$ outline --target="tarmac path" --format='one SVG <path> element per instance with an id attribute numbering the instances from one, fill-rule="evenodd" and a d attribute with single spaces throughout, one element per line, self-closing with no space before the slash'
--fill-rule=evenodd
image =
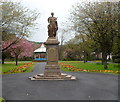
<path id="1" fill-rule="evenodd" d="M 3 97 L 7 100 L 118 100 L 118 75 L 107 74 L 101 73 L 95 73 L 77 72 L 63 72 L 76 76 L 78 80 L 74 81 L 32 81 L 31 80 L 27 78 L 29 77 L 44 72 L 45 64 L 47 63 L 42 62 L 41 63 L 37 63 L 33 71 L 34 72 L 28 73 L 8 74 L 2 76 L 2 86 L 3 92 L 2 90 Z"/>

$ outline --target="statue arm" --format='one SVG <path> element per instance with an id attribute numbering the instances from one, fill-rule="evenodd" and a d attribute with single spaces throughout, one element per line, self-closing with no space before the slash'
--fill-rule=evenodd
<path id="1" fill-rule="evenodd" d="M 56 20 L 56 25 L 58 28 L 58 24 Z"/>
<path id="2" fill-rule="evenodd" d="M 50 22 L 49 18 L 50 20 L 50 16 L 48 19 L 48 23 L 50 23 L 49 20 Z"/>
<path id="3" fill-rule="evenodd" d="M 58 24 L 56 20 L 55 25 L 56 23 L 56 28 L 58 31 Z"/>

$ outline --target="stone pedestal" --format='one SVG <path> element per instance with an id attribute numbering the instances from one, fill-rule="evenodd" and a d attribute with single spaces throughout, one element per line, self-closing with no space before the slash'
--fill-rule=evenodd
<path id="1" fill-rule="evenodd" d="M 58 64 L 58 48 L 59 42 L 56 38 L 52 37 L 48 38 L 48 39 L 44 44 L 46 45 L 47 53 L 46 52 L 47 56 L 46 59 L 47 57 L 47 63 L 45 67 L 44 73 L 42 74 L 35 75 L 32 77 L 28 77 L 32 80 L 76 80 L 76 77 L 75 77 L 71 75 L 64 74 L 60 72 L 60 66 Z"/>
<path id="2" fill-rule="evenodd" d="M 46 45 L 47 55 L 47 64 L 45 68 L 44 75 L 47 75 L 45 76 L 50 75 L 60 75 L 60 68 L 58 64 L 58 44 L 59 44 L 58 40 L 57 40 L 54 38 L 48 38 L 48 39 L 44 44 Z"/>

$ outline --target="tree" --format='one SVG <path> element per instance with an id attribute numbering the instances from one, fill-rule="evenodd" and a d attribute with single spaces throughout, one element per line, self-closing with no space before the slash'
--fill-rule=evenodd
<path id="1" fill-rule="evenodd" d="M 15 40 L 11 40 L 14 42 L 12 42 L 7 46 L 3 49 L 1 50 L 3 51 L 7 50 L 10 47 L 14 44 L 15 44 L 21 39 L 24 37 L 28 37 L 30 35 L 31 29 L 33 29 L 35 27 L 36 23 L 37 22 L 35 22 L 38 17 L 39 17 L 39 13 L 35 12 L 37 11 L 35 10 L 32 11 L 27 8 L 22 6 L 20 2 L 6 1 L 0 1 L 0 6 L 2 6 L 1 13 L 2 11 L 2 19 L 0 20 L 2 29 L 2 39 L 3 41 L 10 40 L 11 38 Z"/>
<path id="2" fill-rule="evenodd" d="M 112 56 L 113 54 L 112 58 L 113 62 L 116 62 L 120 63 L 120 36 L 117 36 L 115 39 L 112 50 Z"/>
<path id="3" fill-rule="evenodd" d="M 77 3 L 74 7 L 74 9 L 71 14 L 72 24 L 73 22 L 73 27 L 72 27 L 75 31 L 79 33 L 83 33 L 85 34 L 92 39 L 98 44 L 99 44 L 101 52 L 102 52 L 102 61 L 104 65 L 104 68 L 107 69 L 107 55 L 111 53 L 112 49 L 111 51 L 113 45 L 114 39 L 118 33 L 120 33 L 118 28 L 119 28 L 118 24 L 119 20 L 119 17 L 118 2 L 96 2 L 92 3 L 90 2 L 88 3 L 81 4 Z"/>
<path id="4" fill-rule="evenodd" d="M 73 38 L 67 42 L 66 42 L 64 46 L 65 46 L 64 53 L 63 54 L 65 59 L 74 60 L 84 60 L 84 63 L 86 63 L 89 59 L 93 50 L 92 45 L 93 45 L 93 41 L 87 37 L 87 36 L 83 34 L 78 34 L 80 35 L 77 35 Z"/>
<path id="5" fill-rule="evenodd" d="M 2 64 L 4 64 L 4 60 L 7 58 L 11 57 L 10 51 L 8 50 L 7 50 L 3 52 L 2 55 Z"/>
<path id="6" fill-rule="evenodd" d="M 23 56 L 28 57 L 32 57 L 33 55 L 33 44 L 30 42 L 24 39 L 21 39 L 18 43 L 13 45 L 7 50 L 6 51 L 10 53 L 13 58 L 14 56 L 16 61 L 16 65 L 18 64 L 17 61 L 18 63 L 18 58 L 25 57 Z M 13 41 L 4 41 L 3 43 L 3 47 L 8 46 L 6 45 L 10 43 Z M 6 58 L 4 56 L 3 54 L 3 58 L 4 58 Z M 3 59 L 3 63 L 4 63 L 4 59 Z"/>
<path id="7" fill-rule="evenodd" d="M 18 58 L 21 57 L 25 57 L 23 56 L 28 57 L 32 57 L 33 55 L 33 48 L 31 43 L 24 39 L 21 40 L 15 45 L 11 47 L 10 52 L 11 50 L 11 54 L 14 58 L 15 56 L 16 64 L 17 66 Z"/>
<path id="8" fill-rule="evenodd" d="M 60 44 L 59 49 L 59 59 L 62 60 L 63 58 L 62 54 L 63 52 L 63 48 L 64 50 L 63 45 L 66 39 L 67 35 L 67 33 L 68 31 L 64 29 L 61 29 Z"/>
<path id="9" fill-rule="evenodd" d="M 63 58 L 64 45 L 65 41 L 67 41 L 69 39 L 70 35 L 69 34 L 70 32 L 67 20 L 66 22 L 62 22 L 61 27 L 61 29 L 60 27 L 58 31 L 60 44 L 59 49 L 59 59 L 62 60 Z"/>
<path id="10" fill-rule="evenodd" d="M 4 60 L 10 56 L 11 56 L 11 54 L 9 48 L 8 49 L 2 52 L 2 58 L 1 56 L 2 60 L 2 64 L 4 64 Z M 13 41 L 9 40 L 7 41 L 2 41 L 2 42 L 1 46 L 2 44 L 2 49 L 6 48 L 6 46 L 7 46 Z"/>

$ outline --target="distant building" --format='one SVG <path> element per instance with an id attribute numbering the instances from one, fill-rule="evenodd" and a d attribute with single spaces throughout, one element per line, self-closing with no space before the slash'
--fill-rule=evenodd
<path id="1" fill-rule="evenodd" d="M 46 61 L 46 48 L 43 43 L 40 48 L 36 49 L 34 52 L 34 61 Z"/>

